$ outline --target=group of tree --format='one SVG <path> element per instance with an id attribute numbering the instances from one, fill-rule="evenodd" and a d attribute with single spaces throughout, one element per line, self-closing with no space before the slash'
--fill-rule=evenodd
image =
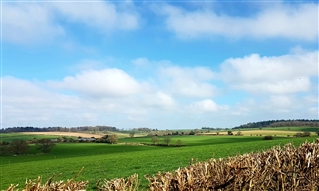
<path id="1" fill-rule="evenodd" d="M 311 133 L 309 132 L 304 132 L 300 133 L 297 133 L 292 136 L 296 137 L 310 137 L 311 135 Z M 317 132 L 317 135 L 319 135 L 319 132 Z"/>
<path id="2" fill-rule="evenodd" d="M 64 127 L 36 127 L 29 126 L 25 127 L 12 127 L 4 128 L 0 129 L 0 133 L 4 133 L 21 132 L 57 132 L 55 131 L 62 132 L 73 132 L 88 131 L 92 132 L 101 131 L 118 131 L 120 130 L 115 127 L 109 126 L 89 126 L 71 127 L 70 128 Z"/>
<path id="3" fill-rule="evenodd" d="M 158 131 L 157 129 L 153 129 L 146 127 L 139 127 L 137 128 L 133 128 L 132 131 L 135 132 L 145 132 Z"/>
<path id="4" fill-rule="evenodd" d="M 95 142 L 99 143 L 103 143 L 116 144 L 118 141 L 118 136 L 116 134 L 112 134 L 110 135 L 105 135 L 102 137 L 96 140 Z"/>
<path id="5" fill-rule="evenodd" d="M 162 146 L 169 146 L 169 144 L 170 144 L 172 140 L 170 136 L 164 136 L 163 138 L 163 142 L 161 145 L 160 140 L 158 136 L 153 136 L 151 139 L 153 145 Z M 174 146 L 182 146 L 182 141 L 179 139 Z"/>
<path id="6" fill-rule="evenodd" d="M 314 120 L 306 119 L 297 119 L 293 120 L 289 119 L 290 120 L 285 120 L 281 119 L 283 120 L 272 120 L 256 122 L 249 123 L 238 126 L 233 128 L 233 129 L 248 128 L 255 128 L 272 127 L 276 127 L 293 126 L 304 126 L 315 127 L 319 127 L 319 120 L 313 119 Z"/>
<path id="7" fill-rule="evenodd" d="M 218 127 L 214 128 L 215 127 L 203 127 L 200 129 L 205 130 L 227 130 L 227 128 L 222 128 Z"/>
<path id="8" fill-rule="evenodd" d="M 24 140 L 13 140 L 11 143 L 6 141 L 0 141 L 0 155 L 11 155 L 9 154 L 18 155 L 22 155 L 27 153 L 30 147 L 28 141 Z M 55 145 L 55 143 L 50 139 L 44 138 L 39 140 L 34 144 L 36 145 L 36 149 L 42 152 L 43 153 L 49 153 L 51 150 Z"/>
<path id="9" fill-rule="evenodd" d="M 148 137 L 159 136 L 163 136 L 178 135 L 195 135 L 196 133 L 200 133 L 200 131 L 195 129 L 196 130 L 186 131 L 188 132 L 184 131 L 186 132 L 182 131 L 171 131 L 167 130 L 163 131 L 153 131 L 148 133 L 147 135 Z"/>

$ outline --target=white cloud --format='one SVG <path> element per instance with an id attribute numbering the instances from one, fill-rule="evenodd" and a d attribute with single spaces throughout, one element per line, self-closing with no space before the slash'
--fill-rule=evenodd
<path id="1" fill-rule="evenodd" d="M 308 52 L 300 46 L 296 46 L 290 49 L 290 54 L 304 54 Z"/>
<path id="2" fill-rule="evenodd" d="M 151 63 L 150 62 L 147 58 L 142 57 L 140 58 L 139 58 L 132 60 L 132 63 L 137 66 L 147 66 Z"/>
<path id="3" fill-rule="evenodd" d="M 275 95 L 270 97 L 270 103 L 272 107 L 272 108 L 276 108 L 277 111 L 280 108 L 288 108 L 293 106 L 297 104 L 295 103 L 294 103 L 291 97 L 280 95 Z"/>
<path id="4" fill-rule="evenodd" d="M 120 3 L 114 4 L 102 1 L 96 2 L 47 2 L 43 3 L 29 2 L 2 2 L 2 24 L 3 40 L 19 44 L 26 44 L 45 43 L 58 37 L 62 37 L 66 34 L 68 29 L 65 28 L 61 20 L 73 23 L 79 23 L 95 29 L 103 34 L 112 32 L 116 30 L 134 30 L 138 28 L 139 22 L 139 16 L 134 10 L 134 6 L 120 6 Z M 73 44 L 63 44 L 69 49 L 74 49 Z M 84 47 L 85 51 L 96 51 L 93 49 Z"/>
<path id="5" fill-rule="evenodd" d="M 318 117 L 319 109 L 319 107 L 312 107 L 308 109 L 308 112 L 310 116 L 316 116 L 315 119 L 318 119 L 319 115 Z"/>
<path id="6" fill-rule="evenodd" d="M 291 119 L 295 118 L 299 119 L 304 118 L 306 119 L 317 118 L 318 114 L 318 108 L 313 106 L 319 105 L 316 96 L 307 96 L 295 94 L 289 94 L 287 95 L 270 95 L 254 96 L 250 96 L 250 98 L 243 100 L 235 105 L 232 106 L 230 113 L 235 116 L 250 117 L 253 121 L 261 120 L 265 120 L 265 116 L 269 119 Z"/>
<path id="7" fill-rule="evenodd" d="M 179 37 L 185 39 L 212 36 L 217 35 L 234 38 L 241 38 L 243 37 L 260 39 L 277 37 L 281 37 L 296 40 L 314 41 L 315 43 L 318 39 L 318 5 L 309 3 L 288 5 L 286 4 L 274 4 L 274 6 L 267 7 L 255 15 L 250 17 L 238 17 L 230 16 L 224 13 L 219 14 L 207 9 L 202 9 L 195 11 L 189 11 L 173 6 L 165 4 L 161 7 L 157 7 L 156 12 L 167 16 L 166 23 L 167 28 L 175 33 Z"/>
<path id="8" fill-rule="evenodd" d="M 268 57 L 260 57 L 257 53 L 243 58 L 227 59 L 221 66 L 222 70 L 221 75 L 225 82 L 234 88 L 243 90 L 254 93 L 264 93 L 281 94 L 301 92 L 309 91 L 311 87 L 311 82 L 310 78 L 314 76 L 318 76 L 318 51 L 301 54 Z"/>
<path id="9" fill-rule="evenodd" d="M 199 101 L 192 103 L 189 107 L 190 111 L 195 112 L 193 113 L 200 112 L 217 112 L 223 110 L 225 110 L 229 107 L 225 106 L 221 106 L 214 102 L 213 100 L 209 99 L 204 99 L 206 100 Z"/>
<path id="10" fill-rule="evenodd" d="M 161 80 L 166 81 L 166 85 L 171 92 L 178 95 L 182 96 L 195 97 L 210 97 L 216 94 L 216 87 L 211 84 L 210 80 L 214 79 L 215 75 L 212 71 L 207 68 L 201 67 L 188 68 L 184 68 L 176 66 L 169 66 L 167 67 L 161 67 L 160 70 Z"/>
<path id="11" fill-rule="evenodd" d="M 221 71 L 218 75 L 206 67 L 184 67 L 176 66 L 168 61 L 153 62 L 145 58 L 135 59 L 132 63 L 144 65 L 156 65 L 150 68 L 155 75 L 144 77 L 130 74 L 118 68 L 98 69 L 103 67 L 103 61 L 91 60 L 83 60 L 76 70 L 86 69 L 91 66 L 97 69 L 86 70 L 74 75 L 65 77 L 59 81 L 49 81 L 43 82 L 23 80 L 12 77 L 2 77 L 3 91 L 3 123 L 3 127 L 32 125 L 37 126 L 52 126 L 56 125 L 65 126 L 90 125 L 112 125 L 121 128 L 130 128 L 144 126 L 161 129 L 170 128 L 199 128 L 203 126 L 214 126 L 229 127 L 229 125 L 238 125 L 244 121 L 252 121 L 287 118 L 315 118 L 318 114 L 318 95 L 314 78 L 318 73 L 317 59 L 318 53 L 312 52 L 298 51 L 299 53 L 281 56 L 261 57 L 256 54 L 240 58 L 231 58 L 221 64 Z M 229 89 L 218 99 L 211 98 L 216 95 L 217 88 L 213 84 L 215 80 L 224 80 L 224 84 L 219 84 L 221 89 Z M 238 94 L 237 89 L 244 90 L 249 93 Z M 234 100 L 228 102 L 230 98 L 235 98 L 236 104 Z M 229 88 L 226 86 L 230 86 L 236 89 Z"/>
<path id="12" fill-rule="evenodd" d="M 92 70 L 84 71 L 80 74 L 77 74 L 75 77 L 71 76 L 65 77 L 62 82 L 52 82 L 52 85 L 80 93 L 84 95 L 92 96 L 97 97 L 105 97 L 122 96 L 126 96 L 137 93 L 141 87 L 137 81 L 129 75 L 123 71 L 115 68 L 111 69 L 97 70 Z"/>
<path id="13" fill-rule="evenodd" d="M 168 106 L 172 106 L 174 105 L 174 101 L 171 96 L 162 92 L 158 92 L 156 93 L 156 97 L 158 101 L 158 103 L 160 103 L 162 105 Z"/>
<path id="14" fill-rule="evenodd" d="M 54 8 L 64 16 L 68 21 L 73 22 L 77 22 L 86 24 L 88 26 L 96 28 L 104 32 L 116 29 L 127 30 L 137 29 L 138 25 L 138 16 L 130 6 L 131 10 L 119 10 L 116 5 L 108 2 L 102 1 L 96 1 L 94 2 L 57 2 L 52 4 Z"/>
<path id="15" fill-rule="evenodd" d="M 59 25 L 53 22 L 53 16 L 47 7 L 42 4 L 30 3 L 22 3 L 2 2 L 2 27 L 3 39 L 15 43 L 21 44 L 25 44 L 33 42 L 40 42 L 44 40 L 51 40 L 59 36 L 63 36 L 65 33 L 64 29 Z"/>
<path id="16" fill-rule="evenodd" d="M 24 126 L 38 124 L 44 124 L 48 126 L 52 126 L 60 123 L 70 112 L 73 113 L 79 109 L 80 100 L 76 97 L 67 95 L 59 94 L 43 89 L 40 84 L 8 76 L 1 78 L 2 84 L 2 116 L 3 120 L 1 122 L 4 127 L 9 126 Z"/>

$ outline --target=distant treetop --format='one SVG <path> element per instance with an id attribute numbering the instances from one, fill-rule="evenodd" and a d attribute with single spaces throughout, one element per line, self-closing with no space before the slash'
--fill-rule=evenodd
<path id="1" fill-rule="evenodd" d="M 22 132 L 52 132 L 56 131 L 65 132 L 70 132 L 89 131 L 119 131 L 116 127 L 108 126 L 84 126 L 67 128 L 65 127 L 41 127 L 43 128 L 37 127 L 28 126 L 26 127 L 10 127 L 3 129 L 5 128 L 0 129 L 0 133 Z"/>
<path id="2" fill-rule="evenodd" d="M 256 122 L 249 123 L 238 126 L 233 128 L 233 129 L 246 128 L 252 128 L 269 127 L 276 127 L 295 126 L 306 126 L 315 127 L 319 127 L 319 120 L 313 119 L 293 119 L 285 120 L 281 119 L 283 120 L 272 120 Z"/>

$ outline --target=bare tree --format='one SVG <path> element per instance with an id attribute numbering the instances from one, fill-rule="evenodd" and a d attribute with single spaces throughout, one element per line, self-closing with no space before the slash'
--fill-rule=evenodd
<path id="1" fill-rule="evenodd" d="M 116 144 L 118 142 L 118 138 L 116 134 L 112 134 L 107 137 L 107 141 L 112 144 Z"/>
<path id="2" fill-rule="evenodd" d="M 180 139 L 176 142 L 176 146 L 182 146 L 182 141 Z"/>
<path id="3" fill-rule="evenodd" d="M 153 136 L 155 137 L 152 137 L 152 141 L 154 145 L 158 143 L 159 142 L 159 138 L 157 136 Z"/>
<path id="4" fill-rule="evenodd" d="M 163 139 L 167 146 L 168 146 L 171 140 L 171 138 L 169 137 L 164 137 Z"/>

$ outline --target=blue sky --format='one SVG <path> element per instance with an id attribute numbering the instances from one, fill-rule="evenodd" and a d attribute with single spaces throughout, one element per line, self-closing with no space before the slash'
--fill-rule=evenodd
<path id="1" fill-rule="evenodd" d="M 1 124 L 3 128 L 17 126 L 37 126 L 41 127 L 56 126 L 68 127 L 92 125 L 108 125 L 126 129 L 140 127 L 163 129 L 177 129 L 209 127 L 231 127 L 250 122 L 277 119 L 318 119 L 318 1 L 145 1 L 1 1 L 1 111 Z"/>

